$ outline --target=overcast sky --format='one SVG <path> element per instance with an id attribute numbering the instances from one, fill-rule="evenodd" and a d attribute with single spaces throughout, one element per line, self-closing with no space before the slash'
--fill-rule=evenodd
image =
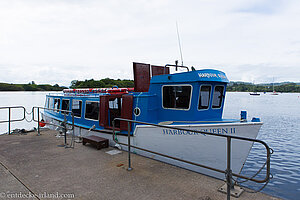
<path id="1" fill-rule="evenodd" d="M 72 80 L 77 80 L 110 78 L 133 79 L 132 72 L 132 62 L 140 62 L 163 65 L 180 59 L 176 29 L 176 20 L 178 23 L 183 53 L 184 65 L 193 66 L 197 69 L 212 68 L 224 71 L 231 81 L 248 81 L 257 83 L 272 82 L 274 77 L 275 82 L 289 81 L 300 82 L 300 0 L 184 0 L 179 1 L 169 0 L 0 0 L 0 82 L 15 83 L 27 83 L 34 80 L 37 84 L 48 83 L 69 86 Z"/>

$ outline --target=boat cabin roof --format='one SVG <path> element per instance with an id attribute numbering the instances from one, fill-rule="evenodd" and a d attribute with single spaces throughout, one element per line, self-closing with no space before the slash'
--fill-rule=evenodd
<path id="1" fill-rule="evenodd" d="M 198 82 L 216 82 L 229 83 L 229 81 L 224 73 L 218 70 L 206 69 L 202 69 L 204 70 L 198 70 L 186 72 L 171 74 L 166 74 L 158 76 L 153 76 L 151 80 L 151 84 L 164 83 L 179 83 Z"/>

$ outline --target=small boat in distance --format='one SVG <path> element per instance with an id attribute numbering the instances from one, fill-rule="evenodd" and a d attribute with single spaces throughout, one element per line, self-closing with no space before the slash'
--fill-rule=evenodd
<path id="1" fill-rule="evenodd" d="M 272 91 L 271 95 L 277 95 L 279 94 L 275 91 L 274 86 L 274 79 L 273 77 L 272 87 L 273 93 Z"/>
<path id="2" fill-rule="evenodd" d="M 74 132 L 76 136 L 88 136 L 93 135 L 108 139 L 110 146 L 115 146 L 117 141 L 124 144 L 128 141 L 127 134 L 131 134 L 130 141 L 132 145 L 177 158 L 223 170 L 226 169 L 226 142 L 225 138 L 206 135 L 195 131 L 207 132 L 218 135 L 231 135 L 255 139 L 263 123 L 257 118 L 247 121 L 246 111 L 241 111 L 241 119 L 226 119 L 222 118 L 227 86 L 229 82 L 224 72 L 212 69 L 192 70 L 185 66 L 171 65 L 159 66 L 141 63 L 133 63 L 134 88 L 120 88 L 116 86 L 107 88 L 66 89 L 60 94 L 56 93 L 47 95 L 45 105 L 46 109 L 43 114 L 43 118 L 46 122 L 59 125 L 66 120 L 70 124 L 74 121 L 75 127 Z M 235 140 L 232 143 L 232 173 L 240 173 L 254 142 Z M 224 180 L 224 174 L 202 168 L 136 149 L 130 149 L 135 153 L 201 173 Z M 112 133 L 114 118 L 119 118 L 161 125 L 169 125 L 165 127 L 159 127 L 135 123 L 128 124 L 124 122 L 116 121 L 114 130 L 118 132 L 114 139 Z M 188 71 L 179 73 L 170 73 L 170 67 L 183 67 Z M 74 113 L 74 118 L 64 110 Z M 171 129 L 172 127 L 186 129 L 182 130 Z M 120 145 L 122 149 L 127 150 L 126 146 Z"/>
<path id="3" fill-rule="evenodd" d="M 255 85 L 253 80 L 253 92 L 251 92 L 248 94 L 255 96 L 259 96 L 261 94 L 259 93 L 256 91 L 255 90 Z"/>
<path id="4" fill-rule="evenodd" d="M 270 94 L 273 95 L 277 95 L 280 94 L 275 91 L 275 90 Z"/>

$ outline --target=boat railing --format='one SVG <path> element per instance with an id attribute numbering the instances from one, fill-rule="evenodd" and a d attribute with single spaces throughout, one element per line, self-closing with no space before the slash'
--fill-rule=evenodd
<path id="1" fill-rule="evenodd" d="M 59 93 L 61 94 L 55 93 L 49 93 L 48 96 L 63 97 L 67 97 L 65 96 L 72 97 L 98 97 L 105 94 L 104 92 L 104 94 L 96 93 Z"/>
<path id="2" fill-rule="evenodd" d="M 113 139 L 117 144 L 127 146 L 128 148 L 128 170 L 132 170 L 131 163 L 131 148 L 133 148 L 154 154 L 182 162 L 196 166 L 204 168 L 217 172 L 225 174 L 226 178 L 227 188 L 227 199 L 230 199 L 230 191 L 233 186 L 232 179 L 233 181 L 233 176 L 243 179 L 256 182 L 257 183 L 263 183 L 267 184 L 271 178 L 270 167 L 270 158 L 273 151 L 265 142 L 257 139 L 248 138 L 230 135 L 217 134 L 201 131 L 182 128 L 150 123 L 144 122 L 126 119 L 120 118 L 115 118 L 113 121 Z M 142 148 L 134 145 L 131 145 L 130 140 L 131 135 L 130 132 L 131 123 L 141 124 L 146 125 L 158 127 L 178 130 L 183 131 L 191 131 L 202 134 L 209 135 L 216 137 L 221 137 L 227 139 L 227 169 L 223 170 L 197 163 L 193 162 L 167 155 L 147 149 Z M 233 139 L 235 140 L 250 141 L 248 142 L 259 143 L 265 147 L 267 156 L 266 157 L 266 162 L 263 168 L 264 168 L 266 164 L 266 174 L 264 179 L 254 179 L 255 176 L 249 177 L 243 175 L 237 174 L 232 172 L 231 165 L 231 145 Z M 128 144 L 117 141 L 116 137 L 115 126 L 115 121 L 123 121 L 128 122 Z"/>
<path id="3" fill-rule="evenodd" d="M 64 96 L 64 93 L 48 93 L 49 96 Z"/>
<path id="4" fill-rule="evenodd" d="M 8 106 L 6 107 L 0 107 L 0 110 L 7 110 L 8 112 L 8 120 L 1 120 L 0 123 L 8 123 L 8 134 L 10 134 L 11 130 L 11 123 L 14 122 L 18 122 L 22 121 L 26 119 L 26 110 L 24 106 Z M 21 117 L 16 119 L 12 119 L 12 112 L 17 109 L 21 109 L 22 111 L 22 115 Z"/>
<path id="5" fill-rule="evenodd" d="M 183 66 L 182 64 L 182 66 L 178 65 L 178 63 L 177 61 L 175 65 L 171 64 L 166 64 L 164 67 L 164 75 L 166 72 L 166 68 L 169 67 L 175 67 L 175 68 L 177 72 L 177 68 L 183 68 L 187 69 L 188 73 L 189 72 L 189 68 L 187 66 Z"/>

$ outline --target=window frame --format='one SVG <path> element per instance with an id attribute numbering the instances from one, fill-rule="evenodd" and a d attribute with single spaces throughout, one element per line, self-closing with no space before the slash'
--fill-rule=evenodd
<path id="1" fill-rule="evenodd" d="M 83 111 L 82 106 L 82 100 L 74 99 L 72 99 L 72 104 L 71 111 L 73 112 L 74 116 L 74 118 L 81 118 L 82 116 L 82 109 Z M 80 117 L 75 115 L 75 113 L 73 111 L 73 100 L 75 100 L 81 102 L 81 106 Z"/>
<path id="2" fill-rule="evenodd" d="M 47 97 L 47 100 L 45 106 L 47 108 L 49 108 L 50 102 L 50 97 Z"/>
<path id="3" fill-rule="evenodd" d="M 69 109 L 66 111 L 70 111 L 70 101 L 71 99 L 62 98 L 61 106 L 61 110 L 62 110 L 63 110 L 62 106 L 63 108 L 63 101 L 65 100 L 69 101 Z M 67 112 L 66 115 L 67 116 L 71 113 L 69 112 Z M 64 114 L 64 113 L 65 112 L 61 111 L 61 114 L 65 115 Z"/>
<path id="4" fill-rule="evenodd" d="M 61 105 L 60 107 L 61 101 L 61 99 L 59 98 L 54 98 L 53 104 L 53 108 L 54 110 L 53 111 L 57 113 L 60 113 L 60 111 L 55 111 L 58 110 L 60 110 Z M 59 104 L 58 103 L 59 107 L 58 109 L 55 107 L 55 100 L 58 100 Z"/>
<path id="5" fill-rule="evenodd" d="M 95 121 L 99 121 L 100 119 L 99 114 L 100 116 L 100 109 L 98 115 L 98 119 L 97 120 L 89 118 L 86 118 L 85 114 L 86 116 L 86 108 L 87 102 L 94 102 L 99 104 L 99 110 L 100 108 L 100 102 L 98 101 L 86 100 L 85 102 L 85 106 L 84 119 L 89 120 Z"/>
<path id="6" fill-rule="evenodd" d="M 193 86 L 190 84 L 175 84 L 173 85 L 162 85 L 161 90 L 162 95 L 162 99 L 161 104 L 163 109 L 170 110 L 180 110 L 189 111 L 191 107 L 191 104 L 193 92 Z M 189 107 L 187 109 L 179 108 L 168 108 L 164 107 L 163 100 L 164 100 L 163 89 L 164 87 L 168 87 L 170 86 L 190 86 L 191 89 L 190 94 Z"/>
<path id="7" fill-rule="evenodd" d="M 213 86 L 210 84 L 201 84 L 199 90 L 199 94 L 197 107 L 198 111 L 205 111 L 210 109 L 211 105 L 212 97 L 211 99 L 212 95 L 212 90 Z M 203 86 L 210 86 L 210 93 L 209 97 L 208 108 L 204 109 L 199 109 L 200 97 L 201 91 L 201 87 Z"/>
<path id="8" fill-rule="evenodd" d="M 49 110 L 50 111 L 53 112 L 54 110 L 53 110 L 54 109 L 54 97 L 49 97 L 49 101 L 48 101 L 48 109 L 51 109 L 51 110 Z M 51 106 L 51 103 L 52 103 L 52 106 Z M 51 102 L 52 101 L 52 102 Z"/>
<path id="9" fill-rule="evenodd" d="M 222 100 L 220 106 L 221 107 L 215 108 L 213 106 L 213 98 L 212 99 L 211 108 L 214 109 L 221 109 L 224 102 L 225 94 L 224 96 L 225 90 L 225 86 L 223 85 L 215 85 L 214 88 L 213 92 L 213 96 L 212 97 L 214 97 L 215 89 L 215 88 L 219 86 L 223 87 L 223 90 L 222 97 L 223 95 Z"/>

